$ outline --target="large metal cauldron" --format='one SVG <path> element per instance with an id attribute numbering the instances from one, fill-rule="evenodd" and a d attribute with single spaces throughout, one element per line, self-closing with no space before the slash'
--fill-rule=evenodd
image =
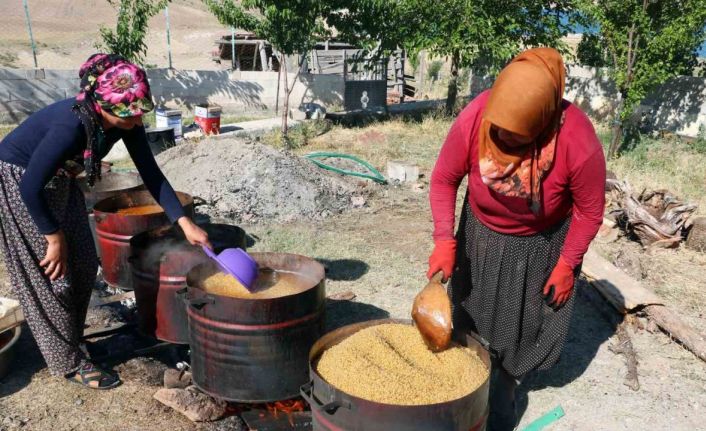
<path id="1" fill-rule="evenodd" d="M 101 255 L 101 264 L 105 281 L 111 286 L 127 290 L 132 289 L 132 276 L 129 265 L 130 249 L 130 239 L 135 235 L 161 226 L 170 225 L 170 221 L 164 212 L 141 215 L 126 215 L 117 213 L 121 209 L 147 205 L 156 205 L 157 203 L 148 191 L 138 191 L 136 192 L 127 192 L 102 200 L 94 205 L 94 215 L 96 223 L 96 229 Z M 185 212 L 188 216 L 193 216 L 193 198 L 188 194 L 177 192 L 178 197 L 184 208 Z"/>
<path id="2" fill-rule="evenodd" d="M 328 384 L 316 371 L 317 363 L 324 351 L 364 328 L 386 323 L 402 323 L 411 324 L 411 321 L 384 319 L 345 326 L 327 334 L 314 345 L 310 353 L 310 370 L 311 382 L 302 387 L 302 395 L 312 407 L 313 431 L 484 431 L 488 410 L 489 382 L 488 380 L 475 391 L 462 398 L 449 402 L 418 406 L 403 406 L 386 404 L 365 400 L 345 393 Z M 455 341 L 474 350 L 490 370 L 490 360 L 488 352 L 477 341 L 467 334 L 456 333 L 453 337 Z"/>
<path id="3" fill-rule="evenodd" d="M 130 240 L 132 255 L 130 259 L 138 316 L 138 328 L 143 334 L 175 344 L 188 344 L 188 322 L 183 296 L 185 292 L 187 272 L 193 267 L 210 260 L 202 250 L 189 244 L 179 226 L 166 226 L 136 235 Z M 211 242 L 217 253 L 226 248 L 246 248 L 246 236 L 244 230 L 236 226 L 221 224 L 204 224 L 200 226 L 208 233 Z"/>
<path id="4" fill-rule="evenodd" d="M 274 253 L 251 253 L 259 265 L 301 277 L 302 289 L 293 295 L 269 299 L 242 299 L 208 294 L 198 287 L 204 275 L 218 271 L 212 262 L 194 267 L 187 275 L 188 292 L 187 297 L 193 382 L 204 392 L 221 399 L 243 402 L 267 402 L 292 398 L 298 395 L 300 386 L 308 381 L 308 354 L 311 347 L 322 334 L 325 303 L 324 267 L 313 259 L 297 255 Z"/>
<path id="5" fill-rule="evenodd" d="M 89 222 L 95 245 L 97 251 L 100 257 L 100 249 L 98 243 L 98 239 L 95 231 L 96 225 L 93 213 L 93 207 L 97 202 L 124 192 L 144 191 L 145 187 L 139 174 L 125 173 L 120 173 L 108 171 L 102 174 L 102 179 L 96 182 L 93 187 L 88 187 L 86 177 L 81 177 L 77 178 L 78 183 L 84 195 L 87 211 L 89 215 Z"/>

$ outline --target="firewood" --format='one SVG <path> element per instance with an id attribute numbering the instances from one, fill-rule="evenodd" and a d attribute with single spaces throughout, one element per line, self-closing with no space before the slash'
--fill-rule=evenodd
<path id="1" fill-rule="evenodd" d="M 665 306 L 655 305 L 645 306 L 645 311 L 652 321 L 668 335 L 674 339 L 702 360 L 706 361 L 706 337 L 702 334 L 698 333 L 685 322 L 675 313 Z"/>
<path id="2" fill-rule="evenodd" d="M 201 422 L 218 420 L 225 414 L 227 406 L 225 401 L 217 400 L 190 387 L 186 389 L 168 389 L 164 388 L 157 391 L 153 396 L 156 400 L 182 414 L 194 422 Z"/>
<path id="3" fill-rule="evenodd" d="M 624 384 L 634 391 L 639 390 L 640 386 L 638 378 L 638 373 L 637 368 L 638 362 L 636 354 L 626 327 L 627 323 L 627 319 L 617 327 L 617 343 L 608 346 L 608 349 L 615 354 L 622 354 L 625 358 L 627 367 L 627 371 Z"/>
<path id="4" fill-rule="evenodd" d="M 706 338 L 683 321 L 679 316 L 664 305 L 664 301 L 655 294 L 643 287 L 641 283 L 631 277 L 600 256 L 594 250 L 590 249 L 585 256 L 582 271 L 589 281 L 608 301 L 619 313 L 625 314 L 642 310 L 663 331 L 701 359 L 706 361 Z M 648 325 L 648 330 L 653 329 Z"/>
<path id="5" fill-rule="evenodd" d="M 706 252 L 706 217 L 699 217 L 694 219 L 687 238 L 686 242 L 686 246 L 691 249 L 702 252 Z"/>
<path id="6" fill-rule="evenodd" d="M 636 196 L 628 182 L 613 180 L 606 180 L 612 191 L 612 200 L 618 207 L 617 214 L 619 218 L 623 220 L 628 230 L 636 235 L 642 245 L 646 247 L 656 243 L 658 247 L 675 247 L 682 241 L 685 227 L 690 218 L 696 210 L 696 205 L 683 202 L 666 190 L 649 191 L 645 190 Z"/>

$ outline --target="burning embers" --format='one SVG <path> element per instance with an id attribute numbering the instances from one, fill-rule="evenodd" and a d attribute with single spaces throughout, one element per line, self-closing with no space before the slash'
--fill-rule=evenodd
<path id="1" fill-rule="evenodd" d="M 311 423 L 310 413 L 308 410 L 308 405 L 301 399 L 289 399 L 291 400 L 278 401 L 270 403 L 260 404 L 253 404 L 247 405 L 250 409 L 241 413 L 241 416 L 251 430 L 270 430 L 274 431 L 279 430 L 283 430 L 302 429 Z"/>

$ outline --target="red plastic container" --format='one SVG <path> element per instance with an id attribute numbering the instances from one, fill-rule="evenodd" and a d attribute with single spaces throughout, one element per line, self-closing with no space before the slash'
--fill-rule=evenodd
<path id="1" fill-rule="evenodd" d="M 220 122 L 222 109 L 220 106 L 213 104 L 200 104 L 195 107 L 194 116 L 194 122 L 199 125 L 205 135 L 218 134 L 220 133 Z"/>

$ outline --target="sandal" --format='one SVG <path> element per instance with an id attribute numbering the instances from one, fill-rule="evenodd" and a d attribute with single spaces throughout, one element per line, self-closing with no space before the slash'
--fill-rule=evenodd
<path id="1" fill-rule="evenodd" d="M 117 374 L 105 370 L 90 362 L 86 361 L 79 368 L 72 376 L 66 377 L 70 382 L 78 384 L 91 389 L 105 390 L 114 388 L 118 386 L 122 383 Z"/>

